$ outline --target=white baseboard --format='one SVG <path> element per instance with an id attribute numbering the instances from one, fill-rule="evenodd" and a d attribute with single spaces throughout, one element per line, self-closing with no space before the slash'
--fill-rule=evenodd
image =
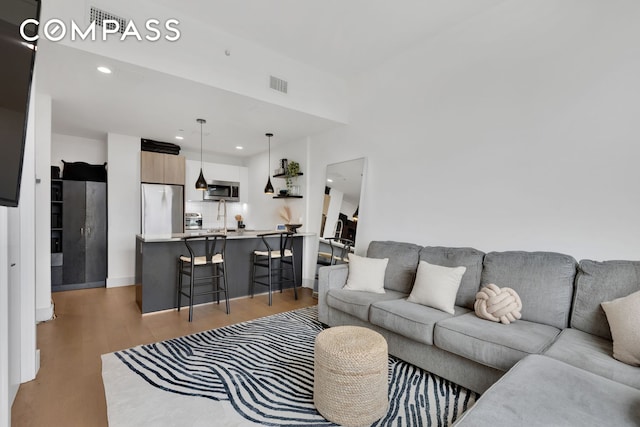
<path id="1" fill-rule="evenodd" d="M 107 278 L 106 285 L 107 288 L 120 287 L 125 286 L 129 286 L 135 284 L 135 277 L 122 277 L 120 278 Z"/>
<path id="2" fill-rule="evenodd" d="M 36 308 L 36 321 L 39 322 L 44 322 L 52 319 L 52 318 L 54 314 L 54 306 L 52 302 L 49 307 L 40 308 Z"/>

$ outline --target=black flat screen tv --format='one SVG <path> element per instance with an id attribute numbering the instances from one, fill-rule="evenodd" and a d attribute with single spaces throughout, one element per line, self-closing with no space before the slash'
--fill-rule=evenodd
<path id="1" fill-rule="evenodd" d="M 39 0 L 0 0 L 0 205 L 13 207 L 18 206 L 27 123 L 31 85 L 36 49 L 36 42 L 26 42 L 20 32 L 21 24 L 27 19 L 39 19 L 40 4 Z M 32 24 L 25 26 L 24 33 L 28 36 L 34 36 L 38 28 Z"/>

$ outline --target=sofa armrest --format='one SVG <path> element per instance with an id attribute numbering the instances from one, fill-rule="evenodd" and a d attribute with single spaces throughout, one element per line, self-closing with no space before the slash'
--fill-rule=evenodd
<path id="1" fill-rule="evenodd" d="M 336 265 L 320 267 L 318 271 L 318 315 L 320 322 L 329 325 L 327 299 L 327 292 L 331 289 L 338 289 L 343 287 L 346 282 L 348 271 L 348 264 L 340 264 Z"/>

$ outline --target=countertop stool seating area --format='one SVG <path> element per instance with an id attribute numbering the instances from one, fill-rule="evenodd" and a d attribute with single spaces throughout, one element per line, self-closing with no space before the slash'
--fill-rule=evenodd
<path id="1" fill-rule="evenodd" d="M 355 326 L 337 326 L 322 331 L 316 337 L 314 353 L 314 404 L 319 413 L 329 421 L 346 426 L 359 426 L 370 425 L 384 416 L 388 410 L 388 349 L 387 342 L 381 334 L 365 327 Z"/>
<path id="2" fill-rule="evenodd" d="M 216 302 L 220 304 L 220 293 L 224 294 L 227 315 L 230 311 L 225 256 L 226 234 L 214 233 L 205 235 L 190 236 L 183 239 L 189 254 L 178 257 L 177 311 L 181 309 L 182 296 L 189 298 L 189 322 L 192 322 L 194 298 L 203 295 L 216 295 Z M 203 252 L 197 251 L 196 246 L 200 247 L 201 242 L 205 248 Z M 189 277 L 188 287 L 183 280 L 184 275 Z M 206 273 L 195 273 L 202 270 Z"/>
<path id="3" fill-rule="evenodd" d="M 298 298 L 296 284 L 296 277 L 293 246 L 293 233 L 289 232 L 272 232 L 257 235 L 261 238 L 265 250 L 257 250 L 253 252 L 252 272 L 251 287 L 250 292 L 252 299 L 254 296 L 256 283 L 268 287 L 268 292 L 269 306 L 272 306 L 272 294 L 274 282 L 278 284 L 281 294 L 283 290 L 283 284 L 290 282 L 294 290 L 294 296 L 297 301 Z"/>

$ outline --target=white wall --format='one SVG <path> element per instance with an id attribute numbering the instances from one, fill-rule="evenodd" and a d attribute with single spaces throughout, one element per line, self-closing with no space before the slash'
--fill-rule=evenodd
<path id="1" fill-rule="evenodd" d="M 52 115 L 52 101 L 50 96 L 36 92 L 35 103 L 35 177 L 41 181 L 35 187 L 35 198 L 36 202 L 35 217 L 35 238 L 36 242 L 35 257 L 36 261 L 35 268 L 36 292 L 36 320 L 41 321 L 49 320 L 53 314 L 53 306 L 51 298 L 51 262 L 50 239 L 51 217 L 50 213 L 51 191 L 51 137 Z"/>
<path id="2" fill-rule="evenodd" d="M 273 141 L 277 136 L 272 137 L 271 161 L 270 165 L 267 152 L 251 157 L 247 164 L 249 172 L 249 186 L 248 191 L 250 202 L 245 222 L 250 229 L 273 230 L 277 224 L 286 223 L 279 215 L 280 209 L 286 206 L 290 208 L 292 216 L 292 223 L 302 223 L 303 227 L 298 230 L 303 231 L 308 229 L 305 219 L 306 215 L 307 201 L 306 181 L 308 172 L 307 167 L 307 146 L 304 140 L 291 143 L 274 146 Z M 273 199 L 273 196 L 264 194 L 264 188 L 267 182 L 268 175 L 273 176 L 274 169 L 279 168 L 281 158 L 297 161 L 300 165 L 300 169 L 304 175 L 297 178 L 297 185 L 301 186 L 302 199 L 289 198 L 285 199 Z M 271 177 L 271 182 L 276 192 L 281 188 L 286 189 L 286 183 L 284 179 Z M 268 141 L 265 136 L 265 147 Z"/>
<path id="3" fill-rule="evenodd" d="M 104 140 L 93 139 L 53 133 L 51 136 L 51 165 L 60 167 L 63 171 L 63 165 L 62 160 L 69 162 L 75 162 L 79 161 L 91 164 L 104 164 L 107 160 L 107 148 L 106 135 Z"/>
<path id="4" fill-rule="evenodd" d="M 36 340 L 35 229 L 35 213 L 37 209 L 35 197 L 36 188 L 35 171 L 36 99 L 35 90 L 32 89 L 24 150 L 19 202 L 19 206 L 15 208 L 0 207 L 0 426 L 9 426 L 11 422 L 11 407 L 21 382 L 32 380 L 37 373 Z"/>
<path id="5" fill-rule="evenodd" d="M 9 319 L 9 288 L 8 271 L 9 267 L 8 258 L 9 243 L 8 228 L 8 208 L 4 207 L 0 207 L 0 427 L 8 427 L 11 423 L 11 406 L 13 401 L 14 389 L 11 385 L 10 376 L 10 371 L 15 370 L 15 361 L 9 359 L 9 332 L 10 328 Z"/>
<path id="6" fill-rule="evenodd" d="M 203 162 L 215 163 L 220 164 L 243 166 L 245 161 L 243 157 L 234 156 L 216 153 L 203 152 Z M 180 155 L 184 156 L 187 160 L 192 160 L 200 162 L 200 151 L 191 151 L 187 149 L 181 149 Z"/>
<path id="7" fill-rule="evenodd" d="M 20 369 L 19 382 L 25 382 L 34 379 L 39 368 L 39 360 L 36 356 L 36 242 L 35 228 L 36 212 L 42 209 L 42 202 L 36 200 L 36 166 L 36 123 L 38 119 L 35 115 L 36 107 L 36 97 L 34 90 L 31 94 L 23 160 L 20 198 L 15 220 L 10 220 L 10 226 L 19 230 L 17 234 L 18 240 L 17 244 L 19 279 L 14 286 L 18 286 L 19 300 L 18 318 L 20 345 L 19 344 Z M 47 319 L 51 317 L 51 311 L 47 310 Z M 50 304 L 46 308 L 52 308 Z"/>
<path id="8" fill-rule="evenodd" d="M 109 133 L 107 139 L 108 185 L 108 264 L 107 287 L 111 287 L 131 285 L 135 283 L 135 236 L 140 233 L 140 137 L 122 135 Z"/>
<path id="9" fill-rule="evenodd" d="M 637 46 L 640 30 L 635 19 L 640 13 L 640 2 L 622 1 L 613 2 L 583 1 L 509 1 L 430 41 L 419 44 L 353 82 L 351 126 L 313 137 L 311 158 L 318 172 L 329 163 L 364 156 L 368 157 L 368 179 L 360 208 L 357 250 L 362 253 L 371 240 L 390 239 L 428 245 L 472 246 L 485 251 L 518 249 L 560 251 L 578 258 L 607 259 L 640 259 L 640 233 L 639 158 L 640 110 L 640 57 Z M 320 172 L 311 178 L 311 230 L 319 227 L 323 181 Z"/>

